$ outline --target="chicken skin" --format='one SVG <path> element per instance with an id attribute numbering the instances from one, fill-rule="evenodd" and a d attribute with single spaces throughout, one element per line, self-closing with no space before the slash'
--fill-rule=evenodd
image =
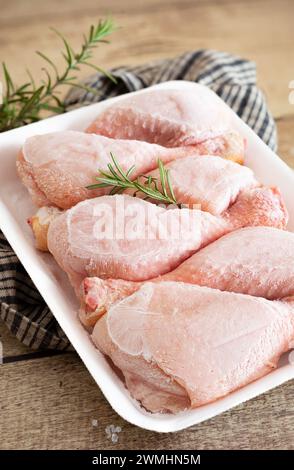
<path id="1" fill-rule="evenodd" d="M 175 269 L 151 281 L 153 282 L 178 281 L 233 292 L 253 295 L 273 300 L 294 296 L 294 233 L 273 228 L 260 226 L 262 227 L 249 227 L 234 231 L 220 238 L 206 247 L 200 250 L 182 263 Z M 127 281 L 123 279 L 102 279 L 94 277 L 84 279 L 82 286 L 82 306 L 80 310 L 80 318 L 86 326 L 93 326 L 98 318 L 109 309 L 113 303 L 130 295 L 141 287 L 142 283 Z"/>
<path id="2" fill-rule="evenodd" d="M 114 278 L 135 281 L 147 280 L 170 271 L 198 250 L 231 231 L 250 225 L 266 225 L 284 228 L 287 221 L 287 213 L 280 195 L 276 189 L 260 187 L 242 192 L 236 202 L 229 209 L 219 216 L 198 210 L 159 207 L 144 200 L 125 195 L 105 196 L 84 201 L 56 217 L 49 225 L 47 241 L 49 250 L 63 270 L 67 273 L 74 287 L 78 290 L 83 279 L 88 276 L 96 276 L 104 278 Z"/>
<path id="3" fill-rule="evenodd" d="M 199 145 L 203 147 L 203 153 L 212 154 L 226 154 L 226 158 L 242 163 L 244 158 L 244 142 L 240 135 L 232 129 L 232 113 L 222 100 L 212 91 L 200 85 L 196 85 L 193 90 L 150 90 L 141 94 L 125 97 L 109 107 L 88 127 L 87 132 L 99 134 L 118 139 L 134 139 L 162 145 L 166 147 L 176 147 L 186 145 Z"/>
<path id="4" fill-rule="evenodd" d="M 110 359 L 123 374 L 126 386 L 132 396 L 138 400 L 147 410 L 154 412 L 176 412 L 189 408 L 195 408 L 216 400 L 260 378 L 276 368 L 280 356 L 292 347 L 294 336 L 294 301 L 270 301 L 262 298 L 228 292 L 177 282 L 152 283 L 148 282 L 131 296 L 113 305 L 106 314 L 97 322 L 92 334 L 92 339 L 97 348 Z"/>

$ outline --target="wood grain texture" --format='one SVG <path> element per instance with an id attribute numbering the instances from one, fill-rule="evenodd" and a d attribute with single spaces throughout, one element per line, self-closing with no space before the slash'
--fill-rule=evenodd
<path id="1" fill-rule="evenodd" d="M 140 429 L 124 421 L 113 411 L 76 355 L 67 354 L 53 358 L 39 359 L 4 365 L 0 369 L 0 394 L 1 398 L 0 415 L 1 426 L 0 449 L 7 449 L 84 449 L 195 449 L 221 449 L 225 448 L 236 449 L 294 449 L 293 406 L 294 383 L 289 383 L 208 421 L 181 432 L 173 434 L 159 434 Z M 114 444 L 107 438 L 105 428 L 110 424 L 122 427 L 118 443 Z M 97 420 L 97 425 L 93 427 L 93 420 Z"/>
<path id="2" fill-rule="evenodd" d="M 2 352 L 4 357 L 9 357 L 24 354 L 30 353 L 31 349 L 25 346 L 15 339 L 15 338 L 10 332 L 5 324 L 0 320 L 0 339 L 2 348 Z"/>
<path id="3" fill-rule="evenodd" d="M 82 34 L 96 18 L 111 12 L 120 29 L 113 35 L 109 46 L 101 46 L 94 55 L 98 63 L 108 67 L 124 64 L 138 64 L 153 59 L 176 55 L 185 51 L 200 48 L 211 48 L 228 51 L 254 60 L 258 66 L 258 81 L 267 96 L 271 109 L 276 117 L 294 112 L 288 100 L 290 80 L 294 80 L 293 63 L 293 24 L 294 4 L 293 0 L 236 0 L 125 0 L 70 0 L 43 2 L 36 0 L 0 0 L 0 57 L 7 62 L 14 76 L 20 81 L 25 80 L 24 71 L 27 66 L 38 78 L 42 61 L 34 53 L 36 48 L 53 57 L 57 67 L 61 66 L 62 59 L 58 52 L 60 48 L 60 41 L 48 27 L 53 26 L 63 32 L 74 46 L 78 46 Z"/>
<path id="4" fill-rule="evenodd" d="M 48 28 L 52 25 L 64 33 L 76 47 L 80 44 L 80 36 L 96 18 L 110 12 L 121 27 L 113 36 L 110 46 L 101 46 L 95 54 L 98 63 L 108 67 L 124 64 L 136 64 L 155 59 L 175 55 L 187 50 L 205 47 L 225 50 L 257 61 L 259 84 L 265 92 L 271 109 L 277 120 L 279 136 L 279 155 L 294 169 L 294 105 L 289 104 L 289 82 L 294 79 L 293 64 L 293 25 L 294 1 L 257 0 L 253 1 L 239 0 L 126 0 L 71 0 L 43 2 L 36 0 L 0 0 L 0 57 L 7 62 L 13 75 L 20 82 L 25 79 L 23 70 L 27 67 L 38 77 L 41 62 L 33 52 L 37 48 L 54 58 L 58 67 L 63 60 L 58 56 L 60 42 Z M 74 354 L 39 359 L 23 360 L 29 351 L 12 337 L 4 325 L 0 324 L 0 336 L 5 357 L 21 355 L 22 361 L 0 366 L 0 418 L 1 426 L 0 449 L 174 449 L 294 449 L 294 385 L 293 381 L 204 423 L 175 434 L 158 434 L 142 430 L 127 423 L 116 415 L 106 401 L 78 357 Z M 113 444 L 106 436 L 105 429 L 110 423 L 122 427 L 118 444 Z M 97 420 L 97 426 L 93 426 L 92 420 Z"/>

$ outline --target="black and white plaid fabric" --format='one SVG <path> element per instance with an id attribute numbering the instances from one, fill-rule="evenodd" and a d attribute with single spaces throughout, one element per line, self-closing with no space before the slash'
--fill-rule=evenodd
<path id="1" fill-rule="evenodd" d="M 275 124 L 267 108 L 263 93 L 256 87 L 256 68 L 254 63 L 229 54 L 210 50 L 197 50 L 177 57 L 134 67 L 121 67 L 112 70 L 112 74 L 117 78 L 117 85 L 100 74 L 96 74 L 88 78 L 85 83 L 99 90 L 99 96 L 76 89 L 71 90 L 66 99 L 68 109 L 103 100 L 111 97 L 145 88 L 154 84 L 170 80 L 187 80 L 203 84 L 214 90 L 272 149 L 276 150 L 277 141 Z M 0 233 L 0 293 L 1 317 L 13 334 L 26 345 L 32 348 L 46 348 L 63 350 L 72 348 L 69 342 L 6 240 L 4 236 Z"/>

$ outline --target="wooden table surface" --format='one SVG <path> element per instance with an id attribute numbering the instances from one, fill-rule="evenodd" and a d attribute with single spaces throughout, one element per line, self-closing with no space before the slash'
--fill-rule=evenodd
<path id="1" fill-rule="evenodd" d="M 293 57 L 294 30 L 293 25 L 294 1 L 236 0 L 207 1 L 203 0 L 77 0 L 41 2 L 37 0 L 0 0 L 0 59 L 6 61 L 14 77 L 23 81 L 23 70 L 28 67 L 37 75 L 41 62 L 33 53 L 36 48 L 56 58 L 57 67 L 62 64 L 59 55 L 59 41 L 47 27 L 55 26 L 78 47 L 81 35 L 98 18 L 110 12 L 121 29 L 113 35 L 111 45 L 100 47 L 96 54 L 97 62 L 105 67 L 123 64 L 137 64 L 153 59 L 175 55 L 185 51 L 203 47 L 225 50 L 257 61 L 259 86 L 265 91 L 270 107 L 277 121 L 279 133 L 279 154 L 294 168 L 294 105 L 289 102 L 290 82 L 294 80 Z M 122 420 L 110 407 L 78 357 L 73 353 L 54 355 L 29 351 L 12 337 L 4 325 L 0 324 L 0 334 L 5 362 L 0 368 L 0 449 L 9 449 L 227 449 L 294 449 L 294 385 L 293 381 L 206 422 L 174 434 L 159 434 L 142 430 Z M 119 425 L 122 429 L 117 444 L 108 439 L 105 429 L 109 424 Z"/>

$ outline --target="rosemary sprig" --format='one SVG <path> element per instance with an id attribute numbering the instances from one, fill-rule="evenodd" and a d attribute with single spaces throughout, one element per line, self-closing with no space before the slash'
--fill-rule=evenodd
<path id="1" fill-rule="evenodd" d="M 87 186 L 86 189 L 112 188 L 109 194 L 112 195 L 121 193 L 127 189 L 134 190 L 133 196 L 140 192 L 146 195 L 145 199 L 154 199 L 169 204 L 178 204 L 172 187 L 168 170 L 164 166 L 161 160 L 158 158 L 159 178 L 144 175 L 140 175 L 133 180 L 129 179 L 135 168 L 134 164 L 126 173 L 120 166 L 113 153 L 110 153 L 112 163 L 108 164 L 109 173 L 103 170 L 99 170 L 99 175 L 95 178 L 99 183 Z"/>
<path id="2" fill-rule="evenodd" d="M 75 52 L 63 35 L 57 31 L 53 30 L 61 39 L 63 43 L 64 49 L 62 53 L 65 63 L 65 67 L 63 72 L 59 72 L 53 60 L 40 51 L 35 52 L 47 63 L 47 68 L 43 67 L 44 78 L 38 86 L 30 73 L 27 69 L 28 80 L 20 86 L 15 85 L 5 63 L 2 64 L 2 68 L 5 90 L 0 107 L 0 132 L 14 128 L 40 120 L 45 112 L 53 114 L 63 113 L 66 109 L 64 100 L 59 97 L 59 88 L 65 85 L 79 88 L 97 95 L 97 90 L 77 82 L 76 72 L 80 71 L 80 66 L 87 66 L 106 75 L 109 79 L 115 82 L 115 79 L 107 72 L 101 68 L 90 62 L 94 48 L 100 43 L 107 43 L 105 38 L 113 32 L 115 28 L 113 23 L 110 19 L 106 19 L 91 27 L 88 34 L 83 36 L 83 42 L 79 51 Z"/>

